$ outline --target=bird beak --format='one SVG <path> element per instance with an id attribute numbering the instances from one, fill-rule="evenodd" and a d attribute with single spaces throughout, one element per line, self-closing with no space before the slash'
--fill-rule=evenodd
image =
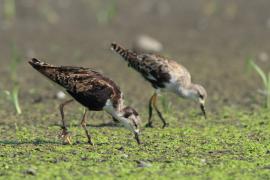
<path id="1" fill-rule="evenodd" d="M 139 133 L 137 132 L 134 133 L 135 137 L 135 141 L 136 140 L 138 144 L 141 144 L 141 142 L 139 138 Z"/>
<path id="2" fill-rule="evenodd" d="M 207 118 L 207 117 L 205 109 L 205 105 L 203 104 L 205 104 L 204 100 L 200 100 L 200 107 L 203 114 L 206 120 Z"/>

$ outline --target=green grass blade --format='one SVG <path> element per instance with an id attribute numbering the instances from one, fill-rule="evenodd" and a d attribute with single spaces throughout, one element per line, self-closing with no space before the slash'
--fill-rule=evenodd
<path id="1" fill-rule="evenodd" d="M 15 2 L 16 4 L 15 0 L 5 0 L 3 3 L 3 10 L 4 16 L 7 21 L 11 21 L 15 18 L 16 14 L 16 6 Z"/>
<path id="2" fill-rule="evenodd" d="M 12 95 L 11 98 L 16 110 L 17 114 L 21 114 L 22 113 L 19 103 L 19 87 L 17 86 L 15 86 L 12 91 Z"/>
<path id="3" fill-rule="evenodd" d="M 245 72 L 250 73 L 250 72 L 252 68 L 251 63 L 252 59 L 253 58 L 249 57 L 247 59 L 246 57 L 244 68 L 245 66 Z"/>
<path id="4" fill-rule="evenodd" d="M 117 1 L 113 0 L 111 1 L 106 5 L 104 9 L 103 9 L 97 13 L 97 20 L 99 24 L 106 24 L 110 22 L 113 18 L 114 17 L 116 16 L 117 12 L 116 2 Z"/>
<path id="5" fill-rule="evenodd" d="M 251 66 L 257 73 L 261 78 L 266 89 L 267 89 L 268 85 L 266 84 L 268 84 L 266 75 L 260 67 L 259 67 L 250 57 L 249 62 Z"/>
<path id="6" fill-rule="evenodd" d="M 11 77 L 12 81 L 16 83 L 17 81 L 17 68 L 20 62 L 21 62 L 21 58 L 19 54 L 18 55 L 18 51 L 15 44 L 12 44 L 12 57 L 10 65 L 9 69 L 10 67 Z"/>
<path id="7" fill-rule="evenodd" d="M 4 90 L 4 94 L 8 97 L 10 96 L 10 91 Z"/>
<path id="8" fill-rule="evenodd" d="M 267 108 L 270 108 L 270 71 L 268 74 L 268 81 L 267 94 L 267 106 L 266 104 Z"/>

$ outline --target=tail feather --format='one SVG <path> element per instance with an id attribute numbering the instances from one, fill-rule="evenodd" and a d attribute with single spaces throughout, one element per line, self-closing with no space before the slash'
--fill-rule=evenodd
<path id="1" fill-rule="evenodd" d="M 56 82 L 58 82 L 58 76 L 59 72 L 57 71 L 58 67 L 46 63 L 34 58 L 33 58 L 29 61 L 28 61 L 31 66 L 39 72 L 50 79 Z"/>
<path id="2" fill-rule="evenodd" d="M 38 67 L 43 67 L 41 66 L 46 67 L 54 67 L 54 66 L 41 61 L 35 58 L 33 58 L 29 61 L 28 61 L 30 65 L 34 67 L 36 69 Z"/>
<path id="3" fill-rule="evenodd" d="M 125 48 L 121 46 L 116 43 L 111 43 L 111 49 L 117 53 L 121 56 L 124 57 L 122 58 L 129 62 L 135 59 L 136 57 L 136 53 L 129 51 L 131 50 L 125 49 Z"/>

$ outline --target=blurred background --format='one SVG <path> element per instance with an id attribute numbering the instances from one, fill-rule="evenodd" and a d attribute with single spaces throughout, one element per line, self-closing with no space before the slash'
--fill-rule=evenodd
<path id="1" fill-rule="evenodd" d="M 51 101 L 55 103 L 61 101 L 53 99 L 59 90 L 55 88 L 43 77 L 28 65 L 27 61 L 31 56 L 56 65 L 69 65 L 89 67 L 102 72 L 116 82 L 121 88 L 124 93 L 127 102 L 139 109 L 146 112 L 148 101 L 153 92 L 152 87 L 138 73 L 127 67 L 126 63 L 117 55 L 110 51 L 110 42 L 117 42 L 128 48 L 133 48 L 142 44 L 154 44 L 154 49 L 157 53 L 175 60 L 190 70 L 194 82 L 201 84 L 206 88 L 209 98 L 206 106 L 212 111 L 218 110 L 223 106 L 230 106 L 252 108 L 262 104 L 264 96 L 260 93 L 261 81 L 256 73 L 247 71 L 246 64 L 247 58 L 252 58 L 268 73 L 270 66 L 269 54 L 270 50 L 270 0 L 264 0 L 170 0 L 139 0 L 135 1 L 117 0 L 48 0 L 44 1 L 28 0 L 0 0 L 0 91 L 11 91 L 14 86 L 18 87 L 20 103 L 25 107 L 29 107 L 34 103 L 47 103 Z M 161 97 L 160 103 L 178 112 L 198 105 L 191 102 L 185 101 L 171 94 Z M 8 112 L 10 105 L 5 101 L 1 101 L 0 106 Z M 142 37 L 146 37 L 141 41 Z"/>

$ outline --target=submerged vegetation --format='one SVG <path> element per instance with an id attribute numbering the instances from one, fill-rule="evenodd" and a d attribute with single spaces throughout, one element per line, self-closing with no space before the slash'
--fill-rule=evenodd
<path id="1" fill-rule="evenodd" d="M 270 2 L 213 0 L 198 3 L 197 1 L 122 1 L 112 0 L 46 1 L 38 2 L 34 0 L 23 1 L 3 0 L 0 4 L 0 31 L 1 35 L 0 52 L 0 135 L 0 179 L 211 179 L 270 179 L 270 71 L 269 40 L 270 18 L 266 16 Z M 33 70 L 22 57 L 33 54 L 51 63 L 59 65 L 73 65 L 87 67 L 101 71 L 119 84 L 127 102 L 137 108 L 142 120 L 141 137 L 142 145 L 137 145 L 131 133 L 122 127 L 112 124 L 112 118 L 103 112 L 90 112 L 87 121 L 87 127 L 93 139 L 94 147 L 88 144 L 83 130 L 79 125 L 83 111 L 82 107 L 75 103 L 65 107 L 65 117 L 73 145 L 63 145 L 59 136 L 61 119 L 58 107 L 62 99 L 55 97 L 57 90 L 46 79 Z M 117 56 L 111 55 L 108 44 L 113 41 L 118 41 L 131 47 L 136 36 L 142 34 L 147 34 L 156 38 L 164 44 L 163 55 L 174 58 L 189 69 L 195 82 L 201 82 L 206 86 L 208 94 L 207 107 L 208 119 L 204 119 L 195 103 L 184 101 L 174 95 L 162 95 L 158 100 L 157 104 L 170 126 L 162 129 L 162 124 L 156 112 L 153 112 L 153 128 L 144 128 L 148 115 L 147 109 L 149 97 L 153 93 L 150 85 L 143 80 L 139 75 L 128 68 Z M 245 60 L 259 81 L 245 75 L 243 63 L 240 59 Z M 245 59 L 248 54 L 259 54 L 263 51 L 263 58 L 256 60 L 252 58 Z M 257 89 L 264 97 L 262 102 L 256 93 Z M 10 49 L 9 44 L 13 39 L 16 43 Z M 262 109 L 261 104 L 266 104 Z"/>
<path id="2" fill-rule="evenodd" d="M 167 116 L 170 127 L 162 129 L 158 123 L 156 129 L 142 129 L 142 145 L 137 145 L 130 133 L 123 128 L 115 127 L 94 127 L 95 125 L 88 126 L 96 146 L 87 145 L 82 127 L 72 125 L 69 129 L 72 134 L 73 145 L 62 145 L 57 136 L 60 127 L 43 125 L 18 127 L 8 126 L 1 126 L 0 131 L 1 146 L 0 159 L 1 164 L 0 173 L 0 178 L 20 178 L 33 176 L 38 179 L 64 178 L 69 179 L 80 179 L 88 177 L 94 178 L 147 179 L 157 179 L 181 177 L 181 179 L 257 179 L 269 179 L 270 145 L 269 121 L 270 114 L 266 109 L 254 114 L 226 108 L 216 115 L 212 114 L 207 121 L 194 115 L 192 119 L 186 118 L 181 114 L 174 114 L 173 118 Z M 96 125 L 100 122 L 95 118 Z M 78 121 L 73 118 L 72 122 Z"/>

